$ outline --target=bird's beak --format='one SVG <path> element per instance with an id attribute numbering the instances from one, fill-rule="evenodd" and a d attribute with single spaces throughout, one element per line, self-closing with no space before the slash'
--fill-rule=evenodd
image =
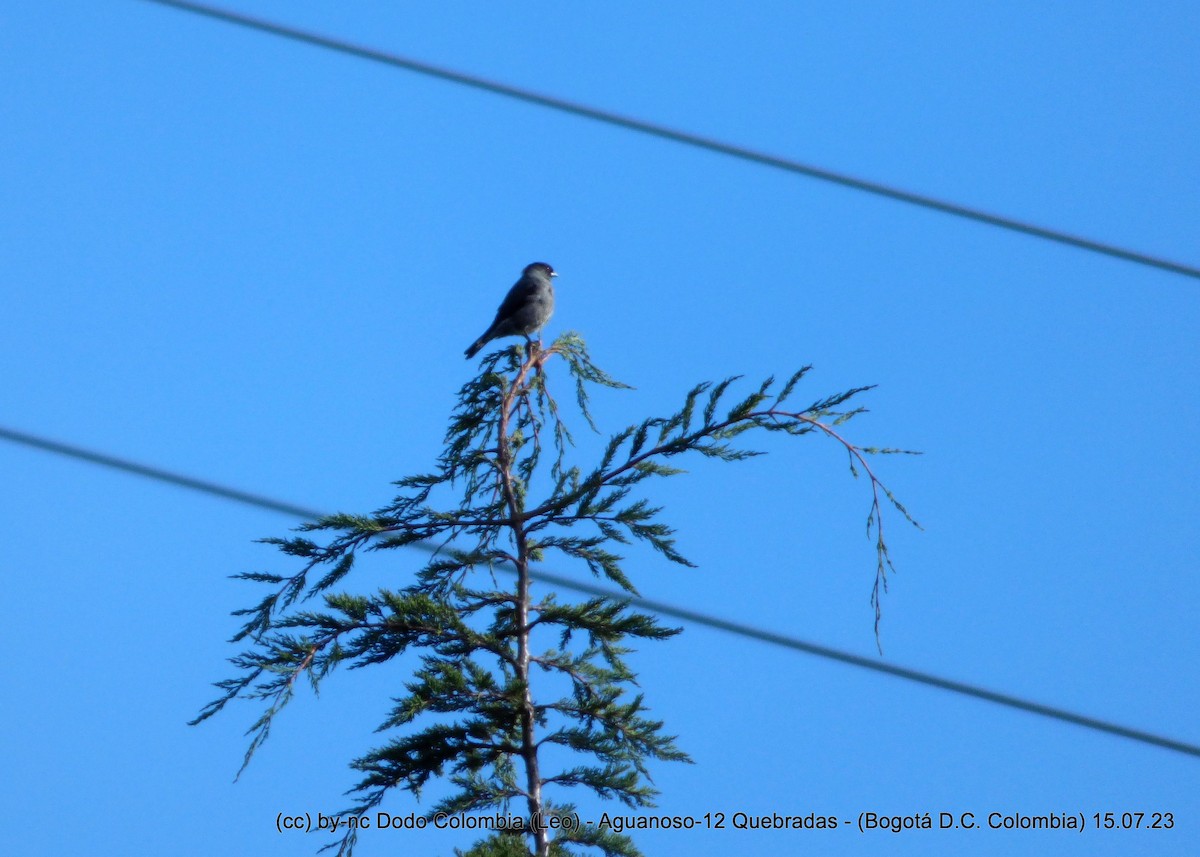
<path id="1" fill-rule="evenodd" d="M 558 272 L 551 272 L 550 276 L 553 278 L 558 276 Z"/>

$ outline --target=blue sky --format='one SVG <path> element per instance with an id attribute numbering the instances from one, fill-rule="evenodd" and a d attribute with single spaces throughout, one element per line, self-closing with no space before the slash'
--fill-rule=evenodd
<path id="1" fill-rule="evenodd" d="M 558 311 L 547 332 L 581 331 L 599 364 L 637 389 L 597 396 L 594 410 L 604 431 L 674 408 L 697 380 L 786 374 L 811 362 L 810 397 L 875 382 L 849 433 L 856 441 L 922 449 L 924 457 L 881 460 L 877 470 L 927 528 L 923 534 L 888 521 L 898 573 L 883 606 L 885 660 L 1197 743 L 1200 588 L 1197 566 L 1200 283 L 947 217 L 130 0 L 66 2 L 0 10 L 0 261 L 5 283 L 0 423 L 321 509 L 370 510 L 390 499 L 390 480 L 429 468 L 454 394 L 473 369 L 461 356 L 526 262 L 544 258 L 560 270 Z M 1200 263 L 1200 67 L 1195 60 L 1200 14 L 1195 4 L 754 4 L 374 4 L 231 0 L 229 8 L 1191 264 Z M 230 611 L 259 597 L 228 574 L 290 567 L 254 538 L 287 533 L 289 519 L 10 445 L 0 445 L 8 591 L 1 789 L 12 852 L 313 854 L 320 840 L 274 832 L 277 813 L 336 810 L 406 667 L 333 675 L 320 698 L 299 697 L 239 783 L 232 783 L 256 709 L 241 705 L 199 728 L 185 726 L 228 673 Z M 1188 854 L 1200 816 L 1200 766 L 1192 759 L 695 627 L 635 656 L 649 703 L 697 763 L 655 767 L 662 813 L 832 814 L 1173 812 L 1172 831 L 827 833 L 675 832 L 637 836 L 646 853 L 1001 854 Z M 632 553 L 629 571 L 647 597 L 873 656 L 866 485 L 851 480 L 840 449 L 812 437 L 740 465 L 697 464 L 658 491 L 695 571 Z M 364 838 L 360 853 L 447 853 L 464 838 L 394 832 Z M 407 579 L 420 554 L 377 565 L 369 582 Z"/>

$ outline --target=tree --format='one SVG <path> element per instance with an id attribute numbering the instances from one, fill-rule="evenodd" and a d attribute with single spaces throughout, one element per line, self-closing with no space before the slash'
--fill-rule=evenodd
<path id="1" fill-rule="evenodd" d="M 234 640 L 249 646 L 232 660 L 239 674 L 216 685 L 223 691 L 193 722 L 205 720 L 239 697 L 265 702 L 243 762 L 243 770 L 304 676 L 316 690 L 334 667 L 362 668 L 387 662 L 411 649 L 420 651 L 420 665 L 380 728 L 397 736 L 351 763 L 362 777 L 351 791 L 356 799 L 338 817 L 350 822 L 342 839 L 328 845 L 344 857 L 355 847 L 358 829 L 352 822 L 377 807 L 396 788 L 419 796 L 432 778 L 447 780 L 451 788 L 424 816 L 491 812 L 501 826 L 512 804 L 520 807 L 514 829 L 503 827 L 467 852 L 471 857 L 595 853 L 623 857 L 639 853 L 628 835 L 602 827 L 581 825 L 558 793 L 578 788 L 634 808 L 654 805 L 646 764 L 651 760 L 688 760 L 646 708 L 625 659 L 633 642 L 665 639 L 679 633 L 618 598 L 595 597 L 570 604 L 532 587 L 533 563 L 555 554 L 583 562 L 595 574 L 636 595 L 616 547 L 642 541 L 676 564 L 691 565 L 675 548 L 672 529 L 641 493 L 645 481 L 682 473 L 670 463 L 693 454 L 731 462 L 759 454 L 740 445 L 743 434 L 753 430 L 829 437 L 845 448 L 853 474 L 866 473 L 872 491 L 867 530 L 874 538 L 877 562 L 873 598 L 878 633 L 879 601 L 891 565 L 880 516 L 886 503 L 912 519 L 875 476 L 867 456 L 900 451 L 859 447 L 842 437 L 839 427 L 862 409 L 843 407 L 867 386 L 819 399 L 800 411 L 785 406 L 810 368 L 799 369 L 780 388 L 769 378 L 730 408 L 726 400 L 735 379 L 695 386 L 672 416 L 649 418 L 611 437 L 599 462 L 586 471 L 566 463 L 572 439 L 547 382 L 551 362 L 562 361 L 575 381 L 576 405 L 594 430 L 587 397 L 590 386 L 625 388 L 593 364 L 580 337 L 567 333 L 547 348 L 512 346 L 483 358 L 481 373 L 463 386 L 434 471 L 399 480 L 400 493 L 391 504 L 369 515 L 335 514 L 298 527 L 302 535 L 264 540 L 302 563 L 292 575 L 252 572 L 235 576 L 272 587 L 258 605 L 234 612 L 245 620 Z M 432 544 L 438 547 L 405 587 L 362 595 L 333 591 L 352 571 L 358 553 Z M 543 763 L 549 747 L 571 752 L 580 763 L 549 771 Z M 491 569 L 515 570 L 514 584 L 501 587 Z M 555 683 L 568 690 L 558 697 L 541 691 Z M 299 609 L 320 595 L 324 609 Z"/>

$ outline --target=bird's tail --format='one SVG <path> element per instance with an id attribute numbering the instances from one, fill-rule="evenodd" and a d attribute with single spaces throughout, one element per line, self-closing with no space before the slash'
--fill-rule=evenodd
<path id="1" fill-rule="evenodd" d="M 465 355 L 467 359 L 473 358 L 483 347 L 487 343 L 488 339 L 486 334 L 479 338 L 465 350 Z"/>

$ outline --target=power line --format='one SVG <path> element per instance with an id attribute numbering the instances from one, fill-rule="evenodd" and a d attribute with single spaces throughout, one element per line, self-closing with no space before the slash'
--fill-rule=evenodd
<path id="1" fill-rule="evenodd" d="M 1138 730 L 980 687 L 907 668 L 890 665 L 865 657 L 650 599 L 632 596 L 589 583 L 578 581 L 536 568 L 529 573 L 539 581 L 586 594 L 608 597 L 673 618 L 793 650 L 1000 705 L 1175 752 L 1200 757 L 1200 746 Z M 203 493 L 299 518 L 314 520 L 324 516 L 319 512 L 296 505 L 102 453 L 0 426 L 0 439 Z M 435 549 L 427 544 L 411 545 L 430 552 Z"/>
<path id="2" fill-rule="evenodd" d="M 63 456 L 70 457 L 173 485 L 296 517 L 310 519 L 322 517 L 323 513 L 285 502 L 231 488 L 225 486 L 117 457 L 6 428 L 0 426 L 0 439 L 6 440 Z"/>
<path id="3" fill-rule="evenodd" d="M 748 148 L 521 88 L 277 23 L 185 0 L 147 0 L 153 3 L 394 67 L 558 111 L 811 178 L 1060 244 L 1193 278 L 1200 279 L 1200 268 L 972 208 L 921 194 L 757 151 Z"/>

